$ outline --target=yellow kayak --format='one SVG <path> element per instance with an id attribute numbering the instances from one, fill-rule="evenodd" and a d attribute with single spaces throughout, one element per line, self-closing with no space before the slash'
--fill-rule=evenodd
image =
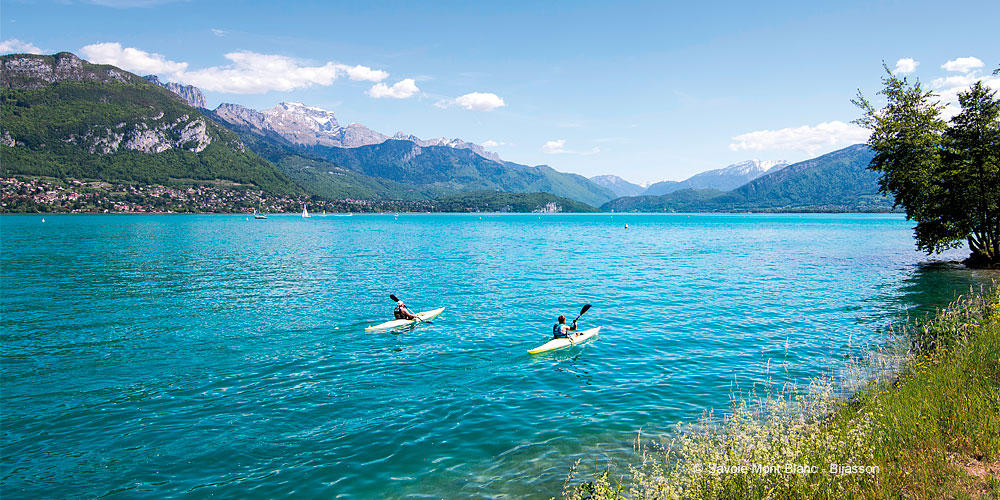
<path id="1" fill-rule="evenodd" d="M 576 332 L 570 335 L 566 338 L 556 338 L 536 348 L 526 351 L 531 354 L 536 354 L 568 347 L 581 344 L 597 337 L 601 326 Z"/>

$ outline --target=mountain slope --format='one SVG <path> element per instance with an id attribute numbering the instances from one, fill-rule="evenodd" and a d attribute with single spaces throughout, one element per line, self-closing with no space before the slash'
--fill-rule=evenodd
<path id="1" fill-rule="evenodd" d="M 596 206 L 615 197 L 612 192 L 589 181 L 583 176 L 558 172 L 545 165 L 532 167 L 509 162 L 497 162 L 483 157 L 469 150 L 440 146 L 421 147 L 410 141 L 388 140 L 379 144 L 350 148 L 314 146 L 301 148 L 308 156 L 319 157 L 369 176 L 392 180 L 417 187 L 436 195 L 459 192 L 486 190 L 513 192 L 546 192 Z"/>
<path id="2" fill-rule="evenodd" d="M 865 145 L 854 145 L 813 159 L 800 162 L 760 177 L 731 191 L 687 189 L 660 196 L 646 196 L 616 199 L 600 207 L 607 211 L 715 211 L 778 210 L 811 210 L 884 211 L 891 208 L 891 201 L 878 194 L 878 174 L 866 169 L 873 155 Z"/>
<path id="3" fill-rule="evenodd" d="M 415 201 L 428 199 L 432 197 L 429 193 L 411 186 L 384 179 L 375 178 L 337 165 L 329 161 L 298 153 L 295 148 L 279 138 L 271 137 L 262 137 L 243 130 L 236 132 L 251 150 L 273 163 L 292 180 L 308 192 L 329 199 L 337 200 L 350 199 L 363 200 L 390 199 Z"/>
<path id="4" fill-rule="evenodd" d="M 172 92 L 113 66 L 91 64 L 65 52 L 50 56 L 17 54 L 0 56 L 0 139 L 4 174 L 168 184 L 177 182 L 207 181 L 258 187 L 270 193 L 298 193 L 303 191 L 278 169 L 246 148 L 236 135 L 208 119 Z"/>
<path id="5" fill-rule="evenodd" d="M 259 135 L 275 135 L 286 140 L 291 144 L 302 146 L 327 146 L 349 148 L 382 143 L 390 137 L 357 123 L 341 126 L 337 120 L 334 113 L 315 106 L 308 106 L 299 102 L 281 102 L 273 108 L 260 111 L 229 103 L 220 104 L 212 113 L 222 123 L 246 126 L 250 131 Z M 501 162 L 499 155 L 485 150 L 482 146 L 459 139 L 449 139 L 443 138 L 423 140 L 413 135 L 397 132 L 391 139 L 411 141 L 420 146 L 445 146 L 457 149 L 468 149 L 485 158 Z"/>
<path id="6" fill-rule="evenodd" d="M 650 185 L 643 194 L 648 195 L 661 195 L 685 189 L 692 189 L 728 191 L 743 185 L 770 172 L 774 172 L 788 165 L 784 161 L 765 161 L 754 159 L 730 165 L 724 168 L 711 170 L 697 174 L 683 181 L 664 181 Z"/>
<path id="7" fill-rule="evenodd" d="M 624 179 L 615 175 L 600 175 L 589 178 L 590 181 L 598 185 L 606 188 L 612 191 L 615 195 L 620 197 L 625 196 L 637 196 L 644 193 L 645 188 L 627 181 Z"/>

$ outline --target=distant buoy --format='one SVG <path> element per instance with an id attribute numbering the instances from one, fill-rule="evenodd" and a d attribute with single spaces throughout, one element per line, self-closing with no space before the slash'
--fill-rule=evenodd
<path id="1" fill-rule="evenodd" d="M 630 228 L 629 227 L 627 223 L 624 225 L 625 230 L 626 229 Z"/>

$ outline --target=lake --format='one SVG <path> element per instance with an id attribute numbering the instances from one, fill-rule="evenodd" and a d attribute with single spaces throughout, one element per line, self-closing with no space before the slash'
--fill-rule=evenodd
<path id="1" fill-rule="evenodd" d="M 275 216 L 263 221 L 240 215 L 39 215 L 2 217 L 2 486 L 5 498 L 157 498 L 183 496 L 235 498 L 556 497 L 575 458 L 586 458 L 581 468 L 591 471 L 607 457 L 626 457 L 641 427 L 644 436 L 669 432 L 676 422 L 695 420 L 708 408 L 727 409 L 732 392 L 776 380 L 806 382 L 863 348 L 883 341 L 876 331 L 907 313 L 921 316 L 992 276 L 936 263 L 914 249 L 911 224 L 900 215 L 598 214 L 383 214 L 321 217 Z M 558 314 L 573 318 L 586 302 L 593 305 L 579 326 L 602 326 L 599 338 L 583 346 L 533 357 L 525 351 L 547 341 Z M 416 311 L 447 307 L 439 318 L 406 330 L 365 332 L 364 328 L 392 318 L 392 292 Z M 935 259 L 961 259 L 965 252 L 955 251 Z"/>

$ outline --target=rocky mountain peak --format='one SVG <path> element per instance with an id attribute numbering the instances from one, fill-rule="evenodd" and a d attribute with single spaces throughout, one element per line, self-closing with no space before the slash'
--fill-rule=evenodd
<path id="1" fill-rule="evenodd" d="M 442 137 L 433 139 L 423 140 L 414 135 L 401 132 L 397 132 L 391 139 L 411 141 L 422 147 L 437 146 L 449 147 L 457 149 L 467 149 L 472 151 L 478 155 L 497 162 L 502 162 L 500 156 L 494 152 L 487 151 L 481 146 L 474 143 L 470 143 L 458 138 L 450 139 Z"/>
<path id="2" fill-rule="evenodd" d="M 316 145 L 351 148 L 381 143 L 391 138 L 357 123 L 352 123 L 346 126 L 340 126 L 333 112 L 314 106 L 309 106 L 299 102 L 281 102 L 273 108 L 258 112 L 237 105 L 225 104 L 216 109 L 215 116 L 230 123 L 272 132 L 295 144 L 310 146 Z M 423 140 L 414 135 L 398 132 L 391 139 L 409 141 L 421 147 L 440 146 L 469 150 L 485 158 L 498 162 L 502 161 L 498 154 L 485 150 L 482 146 L 459 139 L 442 138 Z"/>
<path id="3" fill-rule="evenodd" d="M 70 52 L 61 52 L 53 55 L 13 54 L 0 56 L 0 85 L 13 88 L 28 88 L 39 89 L 58 81 L 87 81 L 135 83 L 137 76 L 110 65 L 97 65 L 86 62 Z"/>
<path id="4" fill-rule="evenodd" d="M 259 111 L 248 108 L 241 105 L 229 103 L 222 103 L 212 112 L 216 118 L 235 125 L 248 128 L 252 130 L 268 130 L 267 117 Z"/>
<path id="5" fill-rule="evenodd" d="M 296 123 L 316 131 L 334 131 L 340 127 L 333 112 L 314 106 L 307 106 L 300 102 L 281 102 L 273 108 L 262 112 L 266 114 L 289 123 Z"/>
<path id="6" fill-rule="evenodd" d="M 190 105 L 203 110 L 207 105 L 205 96 L 199 88 L 189 85 L 184 85 L 173 82 L 161 82 L 156 75 L 147 75 L 144 78 L 154 84 L 171 91 L 181 97 Z"/>

